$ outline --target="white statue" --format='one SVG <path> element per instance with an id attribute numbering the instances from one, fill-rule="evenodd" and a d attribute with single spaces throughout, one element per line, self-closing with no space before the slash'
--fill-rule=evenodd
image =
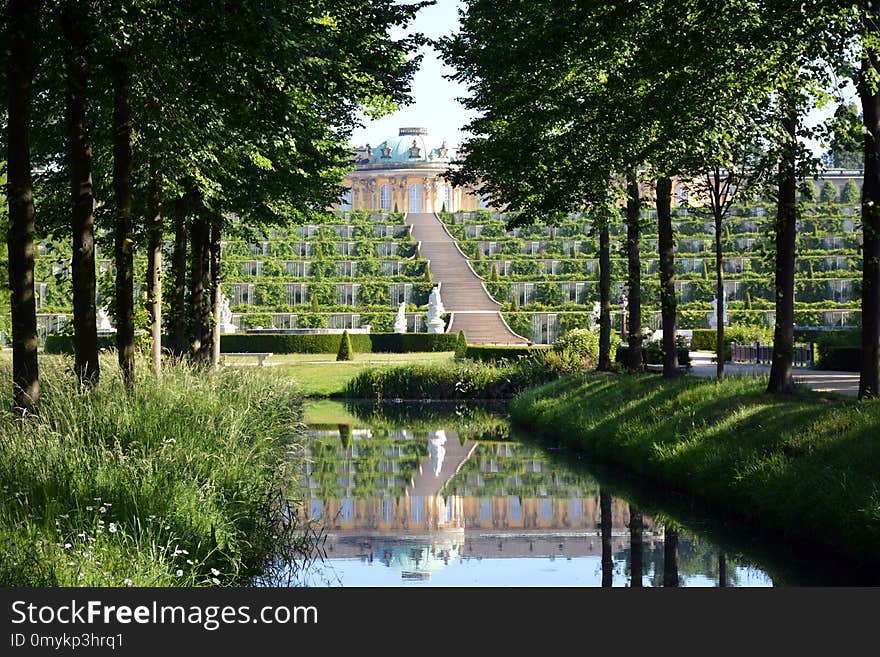
<path id="1" fill-rule="evenodd" d="M 405 314 L 406 310 L 406 303 L 401 303 L 398 309 L 395 320 L 394 325 L 394 333 L 407 333 L 407 323 Z"/>
<path id="2" fill-rule="evenodd" d="M 444 429 L 430 432 L 431 436 L 428 441 L 428 447 L 431 463 L 431 467 L 435 477 L 439 477 L 445 456 L 445 449 L 446 437 Z"/>
<path id="3" fill-rule="evenodd" d="M 229 302 L 221 290 L 220 297 L 220 331 L 224 334 L 236 333 L 237 327 L 232 322 L 232 313 L 230 308 Z"/>
<path id="4" fill-rule="evenodd" d="M 591 328 L 596 326 L 599 321 L 601 313 L 601 304 L 598 302 L 594 302 L 591 314 Z"/>
<path id="5" fill-rule="evenodd" d="M 440 295 L 439 287 L 434 287 L 431 292 L 429 298 L 429 306 L 427 314 L 428 333 L 443 333 L 445 329 L 445 324 L 442 315 L 445 311 Z"/>
<path id="6" fill-rule="evenodd" d="M 712 304 L 713 311 L 709 319 L 709 324 L 710 328 L 718 329 L 717 317 L 718 303 L 717 296 L 713 297 Z M 722 323 L 726 326 L 728 322 L 727 311 L 728 313 L 728 303 L 726 290 L 724 290 L 722 300 Z"/>
<path id="7" fill-rule="evenodd" d="M 110 321 L 106 307 L 101 307 L 97 313 L 97 331 L 105 333 L 115 332 L 116 329 L 114 329 Z"/>

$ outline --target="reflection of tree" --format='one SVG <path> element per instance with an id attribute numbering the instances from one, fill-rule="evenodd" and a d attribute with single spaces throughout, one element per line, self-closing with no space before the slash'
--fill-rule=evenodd
<path id="1" fill-rule="evenodd" d="M 589 497 L 595 494 L 596 484 L 592 479 L 564 470 L 553 468 L 548 461 L 547 453 L 534 447 L 510 443 L 497 444 L 480 443 L 447 486 L 446 491 L 455 495 L 478 497 L 504 496 L 527 497 L 553 497 L 563 499 L 573 499 Z"/>
<path id="2" fill-rule="evenodd" d="M 726 555 L 721 551 L 718 556 L 718 583 L 719 587 L 728 587 L 727 572 L 727 566 Z"/>
<path id="3" fill-rule="evenodd" d="M 631 587 L 638 588 L 642 587 L 643 565 L 643 526 L 644 526 L 642 514 L 635 506 L 630 505 L 630 521 L 629 525 L 630 535 L 630 567 Z"/>
<path id="4" fill-rule="evenodd" d="M 600 488 L 600 520 L 602 553 L 601 557 L 602 565 L 602 587 L 611 587 L 613 579 L 612 531 L 612 499 L 610 495 Z"/>
<path id="5" fill-rule="evenodd" d="M 667 525 L 664 534 L 663 587 L 675 587 L 679 586 L 678 554 L 678 532 Z"/>
<path id="6" fill-rule="evenodd" d="M 441 428 L 457 432 L 462 440 L 509 441 L 509 429 L 506 419 L 506 406 L 497 404 L 487 403 L 478 405 L 459 403 L 415 403 L 399 404 L 395 403 L 369 404 L 346 401 L 345 405 L 348 412 L 363 421 L 373 429 L 388 429 L 403 428 L 414 431 L 424 432 Z"/>

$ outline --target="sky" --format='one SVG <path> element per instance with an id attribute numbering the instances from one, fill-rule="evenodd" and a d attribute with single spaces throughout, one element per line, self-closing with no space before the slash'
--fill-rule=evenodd
<path id="1" fill-rule="evenodd" d="M 442 78 L 443 74 L 452 73 L 452 69 L 443 65 L 437 52 L 427 45 L 420 50 L 425 55 L 420 69 L 414 76 L 412 90 L 413 104 L 402 108 L 397 112 L 375 121 L 367 121 L 365 127 L 354 131 L 352 138 L 353 145 L 360 146 L 369 143 L 374 147 L 390 137 L 397 136 L 399 127 L 424 127 L 429 129 L 429 134 L 436 139 L 445 139 L 451 144 L 459 144 L 464 136 L 462 129 L 473 114 L 467 112 L 455 98 L 466 94 L 466 87 Z M 457 0 L 437 0 L 435 5 L 422 9 L 416 17 L 410 31 L 421 32 L 432 39 L 453 33 L 458 29 L 458 9 L 462 4 Z"/>
<path id="2" fill-rule="evenodd" d="M 420 69 L 414 76 L 411 94 L 414 102 L 394 113 L 377 120 L 366 119 L 364 127 L 353 130 L 351 146 L 362 146 L 368 143 L 375 147 L 390 137 L 397 136 L 399 127 L 423 127 L 429 129 L 429 134 L 436 139 L 445 139 L 451 145 L 458 145 L 466 135 L 462 127 L 474 116 L 455 99 L 467 94 L 466 87 L 444 78 L 443 75 L 452 73 L 452 69 L 443 64 L 437 51 L 427 45 L 419 51 L 424 55 Z M 462 6 L 461 0 L 436 0 L 436 4 L 420 10 L 408 32 L 421 32 L 431 38 L 452 34 L 458 30 L 458 11 Z M 833 114 L 836 104 L 830 103 L 823 108 L 811 111 L 804 122 L 808 125 L 815 125 Z M 825 149 L 824 145 L 814 141 L 807 141 L 810 148 L 819 156 Z M 856 100 L 855 91 L 850 84 L 844 94 L 847 100 Z M 401 32 L 392 35 L 400 38 Z"/>

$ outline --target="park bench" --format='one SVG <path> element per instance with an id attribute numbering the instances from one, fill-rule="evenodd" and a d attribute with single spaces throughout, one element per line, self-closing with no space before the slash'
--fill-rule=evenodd
<path id="1" fill-rule="evenodd" d="M 221 362 L 225 363 L 226 359 L 232 357 L 237 358 L 252 357 L 256 358 L 258 362 L 258 366 L 263 366 L 265 360 L 272 356 L 273 352 L 228 352 L 226 353 L 221 353 Z"/>

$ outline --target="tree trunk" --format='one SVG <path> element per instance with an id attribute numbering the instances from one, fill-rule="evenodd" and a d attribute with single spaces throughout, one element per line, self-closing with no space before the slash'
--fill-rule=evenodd
<path id="1" fill-rule="evenodd" d="M 6 72 L 8 96 L 7 186 L 10 225 L 8 238 L 9 282 L 11 293 L 11 312 L 13 359 L 13 408 L 20 414 L 32 414 L 38 412 L 40 392 L 37 349 L 38 345 L 34 288 L 34 235 L 36 222 L 31 174 L 29 125 L 34 64 L 33 50 L 37 21 L 37 4 L 26 0 L 10 0 L 7 7 L 8 35 L 8 68 Z"/>
<path id="2" fill-rule="evenodd" d="M 162 334 L 162 254 L 163 221 L 161 214 L 161 183 L 155 162 L 151 162 L 148 195 L 147 222 L 148 245 L 147 252 L 147 295 L 151 322 L 150 326 L 151 338 L 151 360 L 153 372 L 156 377 L 161 376 Z"/>
<path id="3" fill-rule="evenodd" d="M 71 180 L 72 278 L 72 292 L 75 360 L 74 371 L 77 378 L 82 384 L 93 387 L 98 384 L 100 373 L 97 338 L 95 249 L 94 232 L 94 197 L 92 175 L 92 147 L 86 125 L 86 99 L 88 80 L 88 35 L 79 3 L 69 0 L 62 5 L 61 24 L 67 44 L 66 57 L 66 123 L 69 145 L 69 164 Z"/>
<path id="4" fill-rule="evenodd" d="M 664 378 L 673 378 L 679 376 L 676 342 L 676 320 L 677 304 L 675 290 L 674 249 L 674 240 L 671 213 L 671 202 L 672 180 L 666 176 L 658 178 L 656 185 L 656 196 L 658 227 L 658 241 L 661 295 L 661 310 L 664 354 L 663 371 Z"/>
<path id="5" fill-rule="evenodd" d="M 208 302 L 205 297 L 205 284 L 207 276 L 206 270 L 208 233 L 208 227 L 201 210 L 193 220 L 190 235 L 190 292 L 189 296 L 190 308 L 189 315 L 192 321 L 192 339 L 190 345 L 190 358 L 195 363 L 201 363 L 206 355 L 205 335 L 206 313 L 208 306 Z"/>
<path id="6" fill-rule="evenodd" d="M 211 298 L 212 319 L 211 328 L 211 354 L 212 364 L 215 369 L 220 367 L 220 322 L 221 282 L 221 241 L 222 235 L 219 218 L 215 218 L 211 225 L 210 252 Z"/>
<path id="7" fill-rule="evenodd" d="M 612 500 L 610 495 L 600 488 L 600 505 L 601 519 L 600 517 L 602 552 L 601 558 L 602 568 L 602 587 L 611 587 L 613 579 L 612 531 Z"/>
<path id="8" fill-rule="evenodd" d="M 174 208 L 174 219 L 175 235 L 173 256 L 174 286 L 174 307 L 171 311 L 169 333 L 169 345 L 173 354 L 179 357 L 186 353 L 186 265 L 187 241 L 186 222 L 187 204 L 185 196 L 180 196 L 175 199 Z"/>
<path id="9" fill-rule="evenodd" d="M 718 560 L 718 570 L 719 574 L 718 587 L 728 587 L 727 563 L 726 556 L 723 552 L 719 553 Z"/>
<path id="10" fill-rule="evenodd" d="M 796 137 L 796 116 L 793 111 L 783 122 L 784 129 L 789 137 L 786 154 L 780 164 L 776 226 L 776 242 L 775 303 L 776 313 L 773 356 L 767 392 L 788 394 L 794 392 L 792 373 L 794 330 L 794 288 L 797 207 L 796 202 L 796 166 L 795 159 Z"/>
<path id="11" fill-rule="evenodd" d="M 113 130 L 113 177 L 116 207 L 115 246 L 116 274 L 116 340 L 119 363 L 126 385 L 133 385 L 135 352 L 134 345 L 134 332 L 132 194 L 131 172 L 132 168 L 132 130 L 130 100 L 130 72 L 123 53 L 119 53 L 112 72 L 114 95 Z"/>
<path id="12" fill-rule="evenodd" d="M 629 528 L 630 532 L 631 580 L 631 588 L 642 588 L 643 562 L 643 518 L 641 512 L 635 507 L 630 504 L 630 519 Z"/>
<path id="13" fill-rule="evenodd" d="M 716 375 L 718 382 L 724 379 L 725 348 L 724 337 L 724 283 L 723 264 L 722 229 L 723 213 L 717 203 L 714 209 L 715 237 L 716 282 L 716 297 L 717 301 L 716 316 Z"/>
<path id="14" fill-rule="evenodd" d="M 626 367 L 632 371 L 641 371 L 642 367 L 641 287 L 641 269 L 639 245 L 640 239 L 640 203 L 639 190 L 636 172 L 632 171 L 627 177 L 627 186 L 628 194 L 626 218 L 627 228 L 627 246 L 628 268 L 627 285 L 628 345 Z"/>
<path id="15" fill-rule="evenodd" d="M 611 267 L 609 227 L 604 221 L 600 231 L 599 269 L 600 310 L 599 325 L 599 348 L 598 371 L 610 371 L 611 367 L 610 347 L 611 343 Z"/>
<path id="16" fill-rule="evenodd" d="M 866 129 L 864 139 L 864 180 L 862 189 L 863 261 L 863 271 L 861 297 L 862 321 L 861 366 L 858 398 L 863 399 L 880 396 L 880 96 L 868 74 L 880 68 L 880 54 L 877 49 L 872 47 L 863 54 L 862 70 L 858 87 L 863 111 L 863 121 Z M 862 18 L 865 32 L 877 37 L 879 17 L 877 8 L 864 8 Z"/>
<path id="17" fill-rule="evenodd" d="M 678 542 L 678 532 L 666 526 L 664 541 L 664 562 L 663 583 L 664 587 L 679 587 L 678 562 L 678 556 L 677 552 Z"/>

